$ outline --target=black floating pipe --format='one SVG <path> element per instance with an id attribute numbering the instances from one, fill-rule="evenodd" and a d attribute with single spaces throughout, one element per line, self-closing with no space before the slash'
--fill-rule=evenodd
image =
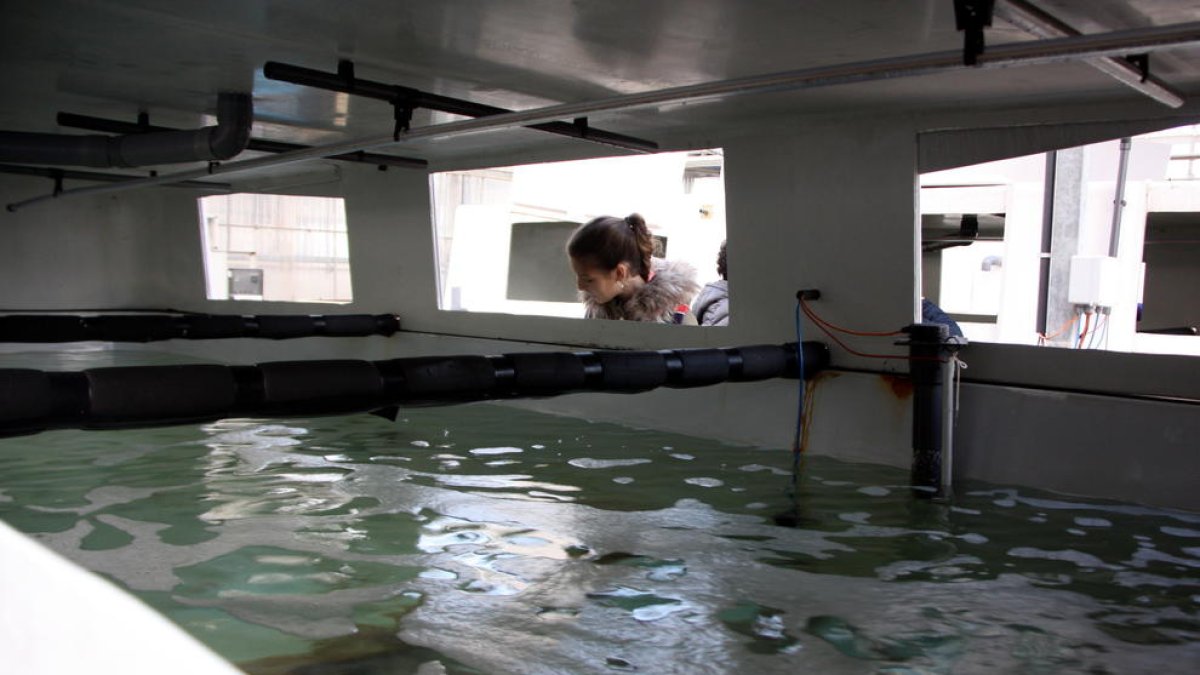
<path id="1" fill-rule="evenodd" d="M 550 396 L 585 391 L 632 393 L 663 387 L 685 388 L 797 376 L 796 344 L 711 349 L 524 353 L 489 356 L 468 355 L 404 358 L 381 361 L 340 360 L 273 362 L 249 366 L 193 365 L 115 367 L 66 372 L 0 368 L 0 437 L 24 435 L 59 428 L 102 429 L 144 427 L 209 421 L 232 417 L 266 417 L 373 412 L 393 417 L 399 406 L 436 405 L 474 401 Z M 802 347 L 806 379 L 829 365 L 829 352 L 823 343 L 805 342 Z"/>
<path id="2" fill-rule="evenodd" d="M 48 178 L 56 181 L 67 180 L 76 180 L 114 183 L 135 180 L 142 176 L 115 174 L 46 167 L 35 167 L 5 164 L 0 164 L 0 173 L 33 176 Z M 206 190 L 218 192 L 229 192 L 231 188 L 230 184 L 204 181 L 183 181 L 183 182 L 168 184 L 167 187 L 173 187 Z"/>
<path id="3" fill-rule="evenodd" d="M 477 118 L 512 112 L 511 110 L 425 92 L 410 88 L 388 84 L 276 62 L 270 61 L 263 66 L 263 76 L 269 79 L 371 98 L 413 108 L 424 108 L 468 117 Z M 640 152 L 656 152 L 659 144 L 647 140 L 566 122 L 549 122 L 527 126 L 530 128 Z"/>
<path id="4" fill-rule="evenodd" d="M 942 476 L 943 446 L 943 383 L 941 362 L 944 357 L 943 348 L 949 336 L 949 329 L 945 324 L 924 323 L 907 326 L 904 330 L 909 334 L 910 372 L 914 389 L 913 398 L 912 443 L 913 452 L 911 480 L 915 495 L 924 497 L 935 497 L 944 495 Z"/>
<path id="5" fill-rule="evenodd" d="M 253 118 L 252 97 L 247 93 L 222 93 L 218 96 L 216 125 L 193 130 L 137 133 L 114 137 L 0 131 L 0 161 L 40 164 L 103 167 L 134 167 L 197 161 L 227 160 L 237 155 L 247 146 Z"/>
<path id="6" fill-rule="evenodd" d="M 109 133 L 128 134 L 169 131 L 174 131 L 170 128 L 139 123 L 126 122 L 70 113 L 60 112 L 57 116 L 57 123 L 62 126 Z M 425 169 L 429 163 L 423 159 L 360 151 L 352 153 L 332 155 L 329 159 L 394 167 Z M 250 138 L 246 146 L 247 150 L 272 153 L 281 153 L 308 148 L 312 146 L 294 143 L 255 138 Z"/>
<path id="7" fill-rule="evenodd" d="M 399 317 L 391 314 L 369 315 L 294 315 L 122 314 L 86 316 L 46 314 L 42 315 L 17 315 L 0 316 L 0 343 L 54 343 L 84 341 L 127 342 L 147 342 L 177 339 L 207 339 L 240 338 L 287 339 L 313 336 L 346 337 L 393 334 L 399 330 Z"/>

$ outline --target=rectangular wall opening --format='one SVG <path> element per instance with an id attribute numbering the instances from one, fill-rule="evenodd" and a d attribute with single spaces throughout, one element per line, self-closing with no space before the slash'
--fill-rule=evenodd
<path id="1" fill-rule="evenodd" d="M 724 156 L 719 148 L 702 150 L 435 173 L 431 178 L 440 308 L 444 310 L 583 318 L 584 310 L 566 252 L 567 242 L 577 227 L 597 216 L 643 215 L 655 239 L 656 256 L 686 261 L 696 268 L 699 286 L 718 280 L 717 255 L 725 236 Z"/>
<path id="2" fill-rule="evenodd" d="M 250 300 L 305 303 L 347 303 L 353 300 L 344 199 L 339 198 L 241 193 L 200 198 L 201 236 L 204 252 L 207 298 L 211 300 Z"/>
<path id="3" fill-rule="evenodd" d="M 1142 135 L 921 175 L 922 293 L 957 321 L 969 341 L 1146 353 L 1200 355 L 1200 310 L 1195 291 L 1200 285 L 1200 156 L 1200 125 L 1190 125 Z"/>

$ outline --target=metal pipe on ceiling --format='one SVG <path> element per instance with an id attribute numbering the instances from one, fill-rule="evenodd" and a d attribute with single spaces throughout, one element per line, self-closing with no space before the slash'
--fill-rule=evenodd
<path id="1" fill-rule="evenodd" d="M 0 164 L 0 173 L 40 177 L 55 180 L 76 180 L 109 183 L 119 183 L 142 178 L 137 176 L 45 167 L 39 167 L 5 164 Z M 215 192 L 231 192 L 231 184 L 202 181 L 181 181 L 174 183 L 166 184 L 165 187 L 174 187 L 204 190 Z"/>
<path id="2" fill-rule="evenodd" d="M 182 131 L 175 130 L 117 136 L 77 135 L 0 131 L 0 161 L 40 164 L 102 167 L 135 167 L 187 162 L 231 159 L 246 147 L 253 119 L 252 98 L 248 93 L 219 93 L 217 104 L 217 124 L 199 129 Z"/>
<path id="3" fill-rule="evenodd" d="M 361 79 L 353 76 L 351 67 L 338 73 L 330 73 L 277 62 L 267 62 L 262 69 L 265 78 L 365 97 L 414 108 L 422 108 L 475 118 L 511 113 L 508 109 L 425 92 L 410 88 Z M 527 126 L 538 130 L 638 152 L 648 153 L 658 151 L 658 145 L 651 141 L 566 122 L 556 121 Z"/>
<path id="4" fill-rule="evenodd" d="M 1083 59 L 1085 63 L 1155 100 L 1173 108 L 1181 107 L 1184 101 L 1182 95 L 1158 78 L 1147 73 L 1125 58 L 1107 56 Z M 1024 0 L 1003 0 L 995 5 L 996 15 L 1028 33 L 1043 38 L 1080 37 L 1081 32 Z"/>
<path id="5" fill-rule="evenodd" d="M 130 134 L 164 131 L 174 131 L 174 129 L 137 122 L 126 122 L 70 113 L 60 112 L 57 116 L 57 123 L 62 126 L 109 133 Z M 329 159 L 404 168 L 427 168 L 428 162 L 422 159 L 375 153 L 360 152 L 330 156 Z M 274 153 L 275 154 L 310 148 L 306 145 L 258 138 L 250 138 L 246 146 L 246 150 Z"/>
<path id="6" fill-rule="evenodd" d="M 397 141 L 390 132 L 267 157 L 233 162 L 204 169 L 174 173 L 120 185 L 76 189 L 7 204 L 9 212 L 57 198 L 99 194 L 263 168 L 424 139 L 440 138 L 529 125 L 598 113 L 630 110 L 650 106 L 745 94 L 773 92 L 942 73 L 966 69 L 959 49 L 760 75 L 619 96 L 595 101 L 564 104 L 418 128 L 401 133 Z M 1082 36 L 997 45 L 980 55 L 974 69 L 989 69 L 1062 62 L 1097 56 L 1116 56 L 1136 51 L 1148 52 L 1176 47 L 1200 45 L 1200 21 L 1181 24 Z"/>

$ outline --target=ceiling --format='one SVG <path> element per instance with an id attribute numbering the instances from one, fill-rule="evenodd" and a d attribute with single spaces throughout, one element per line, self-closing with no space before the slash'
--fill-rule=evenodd
<path id="1" fill-rule="evenodd" d="M 384 102 L 265 79 L 262 65 L 271 60 L 333 73 L 341 59 L 353 61 L 357 77 L 510 109 L 520 110 L 782 71 L 963 49 L 952 0 L 436 0 L 38 0 L 4 0 L 0 33 L 0 79 L 4 84 L 0 131 L 87 133 L 57 126 L 56 113 L 67 112 L 128 121 L 145 111 L 158 126 L 197 127 L 214 111 L 218 91 L 253 92 L 256 137 L 318 145 L 391 131 L 393 110 Z M 1140 99 L 1142 95 L 1080 62 L 987 70 L 967 70 L 801 90 L 720 98 L 597 115 L 590 122 L 598 128 L 654 140 L 731 124 L 743 125 L 778 116 L 1041 102 Z M 1200 3 L 1184 0 L 1030 0 L 1040 8 L 1085 34 L 1200 21 Z M 380 150 L 440 162 L 580 142 L 520 128 L 417 143 Z M 1185 95 L 1200 96 L 1200 46 L 1155 53 L 1152 73 Z M 1038 38 L 1000 18 L 984 34 L 988 46 Z M 413 119 L 413 128 L 462 118 L 420 109 Z"/>

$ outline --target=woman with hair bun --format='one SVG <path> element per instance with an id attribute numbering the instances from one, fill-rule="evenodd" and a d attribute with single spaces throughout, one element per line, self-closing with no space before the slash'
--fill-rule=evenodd
<path id="1" fill-rule="evenodd" d="M 588 318 L 695 324 L 695 319 L 686 308 L 699 289 L 694 268 L 686 262 L 653 258 L 654 242 L 643 218 L 636 213 L 622 219 L 609 216 L 598 217 L 581 226 L 570 238 L 567 249 Z M 676 311 L 680 305 L 684 305 L 682 313 Z"/>

